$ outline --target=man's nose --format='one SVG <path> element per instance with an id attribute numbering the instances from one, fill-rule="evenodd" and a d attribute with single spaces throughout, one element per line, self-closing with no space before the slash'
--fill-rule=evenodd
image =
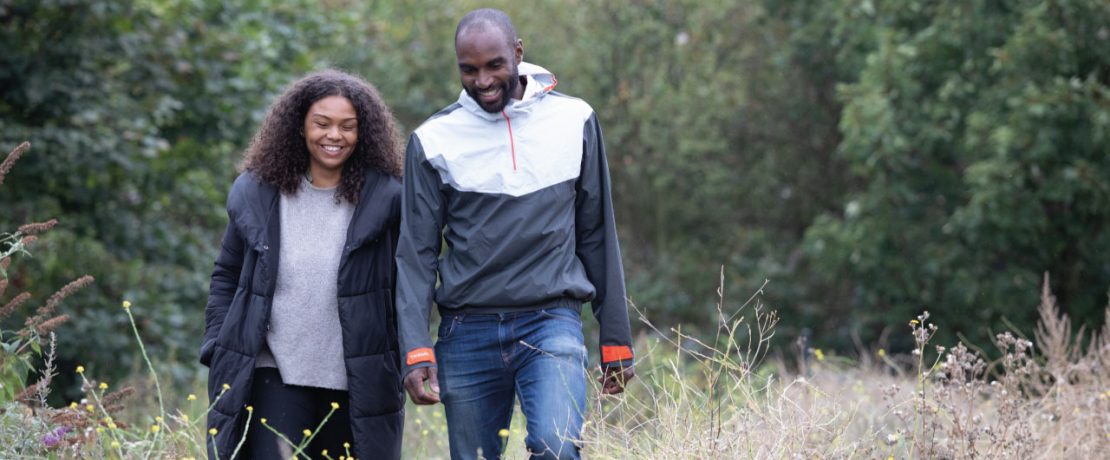
<path id="1" fill-rule="evenodd" d="M 488 88 L 492 84 L 494 79 L 491 73 L 483 71 L 480 71 L 476 83 L 481 88 Z"/>

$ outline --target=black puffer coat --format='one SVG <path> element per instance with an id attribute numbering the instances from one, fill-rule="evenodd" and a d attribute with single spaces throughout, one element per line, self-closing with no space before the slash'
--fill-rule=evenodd
<path id="1" fill-rule="evenodd" d="M 369 172 L 350 224 L 338 274 L 338 304 L 347 374 L 354 457 L 370 459 L 395 459 L 400 457 L 404 412 L 393 298 L 395 279 L 394 257 L 399 224 L 401 186 L 399 180 L 377 172 Z M 280 238 L 279 193 L 275 187 L 260 183 L 249 172 L 241 174 L 233 185 L 227 203 L 229 222 L 211 279 L 209 298 L 206 309 L 206 329 L 199 360 L 209 367 L 208 397 L 214 402 L 226 384 L 228 388 L 208 416 L 208 428 L 217 428 L 217 435 L 208 437 L 208 457 L 227 459 L 242 436 L 255 361 L 265 339 L 276 284 Z"/>

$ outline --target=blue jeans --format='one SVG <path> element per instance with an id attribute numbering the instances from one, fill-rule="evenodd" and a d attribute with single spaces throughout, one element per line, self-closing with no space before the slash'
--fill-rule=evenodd
<path id="1" fill-rule="evenodd" d="M 525 444 L 533 458 L 579 459 L 578 445 L 586 406 L 586 353 L 579 314 L 571 308 L 562 307 L 542 310 L 494 314 L 448 314 L 443 317 L 435 346 L 441 397 L 447 415 L 451 459 L 500 458 L 505 442 L 498 432 L 509 427 L 513 411 L 513 397 L 519 398 L 527 429 Z"/>

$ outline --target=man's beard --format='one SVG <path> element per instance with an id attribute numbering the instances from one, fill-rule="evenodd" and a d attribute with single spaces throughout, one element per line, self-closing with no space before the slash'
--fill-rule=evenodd
<path id="1" fill-rule="evenodd" d="M 488 107 L 483 104 L 478 95 L 470 86 L 465 88 L 468 95 L 484 110 L 490 113 L 500 113 L 508 104 L 513 94 L 520 85 L 519 73 L 514 68 L 514 70 L 507 83 L 502 85 L 502 94 L 500 99 L 494 107 Z"/>

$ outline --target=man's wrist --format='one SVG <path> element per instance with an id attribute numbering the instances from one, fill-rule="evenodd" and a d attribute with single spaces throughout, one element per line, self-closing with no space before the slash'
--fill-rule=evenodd
<path id="1" fill-rule="evenodd" d="M 634 359 L 626 359 L 628 360 L 623 360 L 607 362 L 603 362 L 601 366 L 604 371 L 607 371 L 611 369 L 625 369 L 632 368 L 634 364 Z"/>
<path id="2" fill-rule="evenodd" d="M 423 362 L 408 366 L 404 366 L 402 370 L 402 381 L 411 373 L 416 370 L 424 368 L 429 368 L 437 365 L 433 362 Z"/>

